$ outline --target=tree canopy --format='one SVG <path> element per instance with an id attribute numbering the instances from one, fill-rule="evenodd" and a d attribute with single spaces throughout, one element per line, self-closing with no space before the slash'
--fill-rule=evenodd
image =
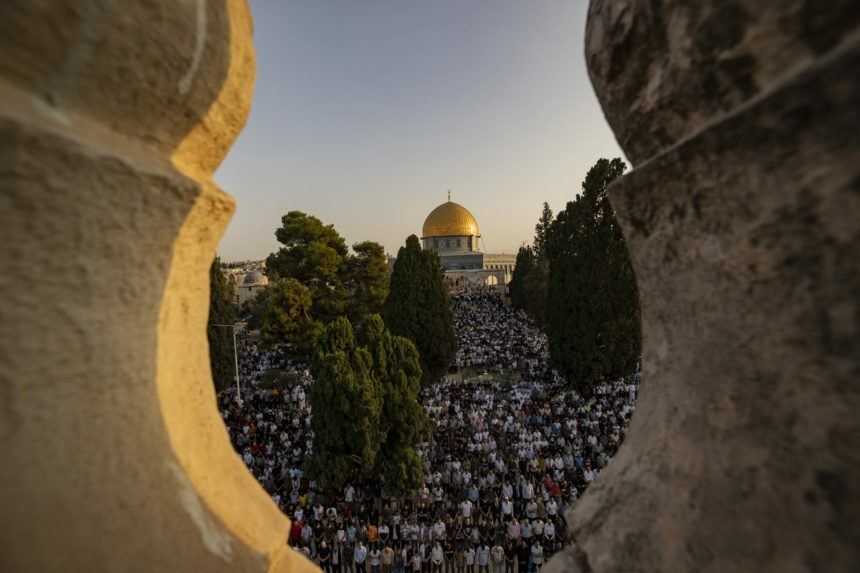
<path id="1" fill-rule="evenodd" d="M 293 344 L 298 352 L 310 358 L 316 337 L 322 333 L 324 326 L 341 317 L 347 317 L 354 325 L 361 325 L 368 316 L 380 312 L 388 291 L 388 268 L 383 246 L 369 241 L 356 243 L 350 253 L 345 241 L 331 225 L 325 225 L 316 217 L 297 211 L 291 211 L 282 218 L 282 225 L 275 232 L 276 237 L 283 246 L 266 259 L 266 271 L 271 281 L 270 292 L 265 298 L 255 302 L 249 309 L 259 314 L 263 333 L 267 342 L 288 342 Z"/>
<path id="2" fill-rule="evenodd" d="M 453 317 L 438 255 L 434 251 L 422 250 L 417 236 L 411 235 L 400 249 L 391 275 L 390 290 L 383 309 L 384 322 L 394 334 L 407 338 L 413 342 L 419 351 L 425 383 L 434 383 L 446 372 L 453 360 L 456 350 L 456 340 L 453 325 Z"/>

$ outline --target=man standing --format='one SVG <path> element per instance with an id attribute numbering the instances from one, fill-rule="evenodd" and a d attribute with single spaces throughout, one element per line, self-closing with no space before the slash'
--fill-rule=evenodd
<path id="1" fill-rule="evenodd" d="M 484 541 L 480 546 L 477 552 L 478 573 L 489 573 L 490 548 Z"/>
<path id="2" fill-rule="evenodd" d="M 514 573 L 514 569 L 516 558 L 516 548 L 513 541 L 509 540 L 505 544 L 505 573 Z"/>
<path id="3" fill-rule="evenodd" d="M 370 568 L 371 573 L 380 573 L 381 561 L 381 552 L 379 549 L 378 544 L 372 544 L 372 548 L 369 552 L 368 557 Z"/>
<path id="4" fill-rule="evenodd" d="M 443 549 L 439 541 L 437 540 L 434 545 L 431 552 L 432 573 L 441 573 L 442 569 L 442 565 L 444 560 L 444 556 Z"/>
<path id="5" fill-rule="evenodd" d="M 355 573 L 365 573 L 366 569 L 367 548 L 365 547 L 363 542 L 359 541 L 355 549 L 354 553 Z"/>
<path id="6" fill-rule="evenodd" d="M 505 556 L 503 547 L 498 542 L 492 547 L 490 556 L 491 566 L 491 573 L 503 573 Z"/>
<path id="7" fill-rule="evenodd" d="M 391 573 L 395 553 L 393 548 L 388 544 L 386 544 L 382 552 L 382 569 L 383 573 Z"/>
<path id="8" fill-rule="evenodd" d="M 517 547 L 517 556 L 518 568 L 517 573 L 528 573 L 528 564 L 530 556 L 530 552 L 529 548 L 527 544 L 521 540 Z"/>
<path id="9" fill-rule="evenodd" d="M 554 550 L 556 534 L 555 526 L 553 520 L 548 520 L 544 527 L 544 534 L 545 544 L 547 549 L 552 552 Z"/>
<path id="10" fill-rule="evenodd" d="M 469 544 L 464 552 L 464 558 L 466 570 L 466 573 L 475 573 L 475 563 L 476 553 L 473 545 Z"/>
<path id="11" fill-rule="evenodd" d="M 539 539 L 535 539 L 535 541 L 531 549 L 531 556 L 533 567 L 535 572 L 539 572 L 543 564 L 543 560 L 544 556 L 543 548 L 541 544 Z"/>
<path id="12" fill-rule="evenodd" d="M 320 568 L 326 573 L 332 573 L 331 552 L 326 541 L 324 539 L 320 545 L 318 552 L 318 557 Z"/>
<path id="13" fill-rule="evenodd" d="M 348 542 L 343 545 L 342 554 L 342 561 L 344 573 L 356 573 L 355 567 L 354 554 L 355 547 L 353 543 Z"/>

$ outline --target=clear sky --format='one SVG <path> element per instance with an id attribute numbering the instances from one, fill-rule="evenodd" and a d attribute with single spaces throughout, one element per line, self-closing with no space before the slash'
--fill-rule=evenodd
<path id="1" fill-rule="evenodd" d="M 600 157 L 623 157 L 597 103 L 586 72 L 583 51 L 587 0 L 251 0 L 258 70 L 252 111 L 246 128 L 215 176 L 219 184 L 237 199 L 237 211 L 218 250 L 225 260 L 261 258 L 276 249 L 274 230 L 287 210 L 302 210 L 334 225 L 350 244 L 363 240 L 377 240 L 393 255 L 409 233 L 419 234 L 425 216 L 446 198 L 447 190 L 478 219 L 487 252 L 515 252 L 521 243 L 530 241 L 544 200 L 557 212 L 578 192 L 587 169 Z"/>

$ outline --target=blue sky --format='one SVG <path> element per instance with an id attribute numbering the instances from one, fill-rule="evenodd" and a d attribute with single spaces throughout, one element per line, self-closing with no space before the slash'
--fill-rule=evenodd
<path id="1" fill-rule="evenodd" d="M 273 231 L 288 210 L 306 211 L 335 226 L 349 243 L 374 239 L 393 254 L 410 233 L 419 234 L 425 215 L 445 199 L 448 190 L 478 218 L 487 252 L 514 252 L 523 241 L 529 242 L 544 200 L 557 212 L 577 193 L 587 170 L 599 157 L 623 157 L 597 103 L 585 67 L 582 49 L 587 0 L 251 0 L 258 68 L 253 107 L 245 130 L 216 174 L 216 180 L 239 204 L 218 251 L 227 260 L 262 258 L 277 247 Z"/>

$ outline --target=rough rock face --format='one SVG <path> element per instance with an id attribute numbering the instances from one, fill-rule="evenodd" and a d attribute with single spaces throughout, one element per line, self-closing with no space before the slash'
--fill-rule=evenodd
<path id="1" fill-rule="evenodd" d="M 711 121 L 731 111 L 760 92 L 797 73 L 798 68 L 809 65 L 846 40 L 855 29 L 860 15 L 860 4 L 854 0 L 731 0 L 709 1 L 677 0 L 592 0 L 589 11 L 585 52 L 591 79 L 612 129 L 631 162 L 636 165 L 665 148 L 701 130 Z"/>
<path id="2" fill-rule="evenodd" d="M 250 17 L 244 0 L 102 2 L 98 0 L 7 0 L 0 9 L 0 249 L 3 262 L 0 314 L 0 448 L 4 470 L 0 474 L 0 568 L 4 571 L 303 571 L 312 567 L 284 545 L 289 524 L 235 456 L 215 406 L 205 334 L 209 266 L 219 237 L 233 209 L 233 201 L 214 185 L 211 175 L 246 122 L 255 74 Z"/>
<path id="3" fill-rule="evenodd" d="M 641 396 L 623 447 L 568 517 L 575 546 L 548 565 L 549 571 L 618 572 L 709 572 L 860 571 L 860 302 L 860 112 L 860 30 L 857 3 L 645 1 L 591 2 L 586 50 L 594 85 L 611 125 L 636 168 L 612 186 L 610 197 L 624 229 L 637 275 L 643 315 L 643 380 Z"/>

